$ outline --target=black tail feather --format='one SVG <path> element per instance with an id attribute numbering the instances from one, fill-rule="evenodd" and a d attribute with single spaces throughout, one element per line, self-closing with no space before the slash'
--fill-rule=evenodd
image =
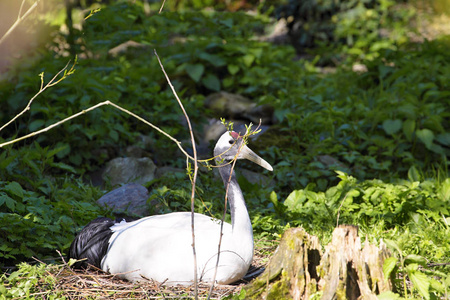
<path id="1" fill-rule="evenodd" d="M 78 260 L 85 259 L 85 260 L 75 263 L 74 268 L 87 268 L 88 264 L 101 268 L 101 261 L 108 251 L 109 240 L 113 233 L 110 228 L 118 222 L 105 217 L 101 217 L 92 221 L 86 226 L 81 231 L 76 237 L 70 246 L 68 258 L 73 258 Z"/>

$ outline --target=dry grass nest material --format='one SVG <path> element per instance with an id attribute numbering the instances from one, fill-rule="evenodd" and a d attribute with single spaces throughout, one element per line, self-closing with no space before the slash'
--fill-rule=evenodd
<path id="1" fill-rule="evenodd" d="M 121 279 L 114 275 L 107 274 L 93 267 L 87 270 L 79 271 L 74 271 L 67 266 L 60 270 L 59 274 L 55 274 L 55 283 L 52 287 L 52 294 L 57 293 L 69 299 L 190 299 L 194 297 L 194 286 L 169 286 L 150 280 L 142 281 L 138 283 L 134 283 Z M 239 291 L 244 283 L 238 285 L 216 286 L 211 295 L 211 299 L 219 299 Z M 200 284 L 198 288 L 198 294 L 199 298 L 206 298 L 209 293 L 210 286 L 205 284 Z"/>
<path id="2" fill-rule="evenodd" d="M 151 280 L 144 280 L 138 283 L 129 282 L 120 278 L 116 275 L 106 273 L 96 267 L 92 266 L 85 270 L 74 270 L 62 259 L 64 263 L 57 265 L 47 265 L 46 276 L 39 277 L 39 281 L 35 288 L 35 292 L 28 295 L 28 296 L 45 299 L 55 295 L 69 299 L 193 299 L 195 295 L 194 285 L 188 286 L 167 286 L 162 283 Z M 231 285 L 215 285 L 211 295 L 209 295 L 211 287 L 209 284 L 200 283 L 198 286 L 198 295 L 199 299 L 205 299 L 210 296 L 210 299 L 221 299 L 232 294 L 239 293 L 242 287 L 263 272 L 265 265 L 267 264 L 269 256 L 275 249 L 277 243 L 273 242 L 268 245 L 255 249 L 255 254 L 253 263 L 244 279 Z"/>

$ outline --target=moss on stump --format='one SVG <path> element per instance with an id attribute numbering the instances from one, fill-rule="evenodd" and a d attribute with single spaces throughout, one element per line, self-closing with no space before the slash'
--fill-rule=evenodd
<path id="1" fill-rule="evenodd" d="M 320 245 L 317 237 L 310 235 L 300 228 L 292 228 L 285 232 L 278 247 L 270 261 L 264 273 L 253 281 L 250 285 L 246 287 L 246 299 L 308 299 L 317 286 L 317 276 L 315 268 L 309 268 L 309 266 L 315 266 L 319 263 L 321 254 Z"/>
<path id="2" fill-rule="evenodd" d="M 334 229 L 332 240 L 325 248 L 323 255 L 317 237 L 309 235 L 303 229 L 297 228 L 290 229 L 285 232 L 277 249 L 266 268 L 265 272 L 246 287 L 246 299 L 352 299 L 377 299 L 376 295 L 392 289 L 391 283 L 383 277 L 382 267 L 384 260 L 390 255 L 382 241 L 378 247 L 366 241 L 362 249 L 357 227 L 344 225 Z"/>

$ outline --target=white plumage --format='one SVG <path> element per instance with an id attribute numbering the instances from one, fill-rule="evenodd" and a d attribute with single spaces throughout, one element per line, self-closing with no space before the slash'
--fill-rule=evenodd
<path id="1" fill-rule="evenodd" d="M 152 216 L 129 222 L 114 222 L 104 218 L 85 227 L 72 244 L 68 256 L 79 259 L 86 257 L 88 262 L 97 266 L 106 271 L 132 281 L 151 279 L 168 284 L 191 284 L 194 279 L 194 260 L 192 246 L 191 212 L 177 212 L 168 214 Z M 229 284 L 242 278 L 247 272 L 253 257 L 253 238 L 252 227 L 242 192 L 238 184 L 230 163 L 235 157 L 239 159 L 246 158 L 272 171 L 271 166 L 243 144 L 243 140 L 236 132 L 226 132 L 219 140 L 214 150 L 215 156 L 221 155 L 216 161 L 221 165 L 219 172 L 226 186 L 229 180 L 228 198 L 230 209 L 232 224 L 224 223 L 219 262 L 215 281 L 220 284 Z M 221 221 L 208 216 L 195 213 L 195 237 L 198 274 L 198 279 L 204 282 L 212 282 L 216 268 Z M 95 240 L 108 245 L 96 245 Z"/>

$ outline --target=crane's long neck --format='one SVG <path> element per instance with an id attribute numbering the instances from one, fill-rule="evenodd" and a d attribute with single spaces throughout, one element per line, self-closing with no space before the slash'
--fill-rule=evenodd
<path id="1" fill-rule="evenodd" d="M 236 178 L 235 172 L 232 169 L 231 165 L 229 164 L 219 167 L 219 172 L 221 176 L 224 183 L 226 190 L 228 184 L 228 200 L 230 207 L 231 219 L 232 221 L 233 235 L 243 235 L 253 239 L 252 227 L 243 195 Z M 231 172 L 231 178 L 229 177 Z"/>

